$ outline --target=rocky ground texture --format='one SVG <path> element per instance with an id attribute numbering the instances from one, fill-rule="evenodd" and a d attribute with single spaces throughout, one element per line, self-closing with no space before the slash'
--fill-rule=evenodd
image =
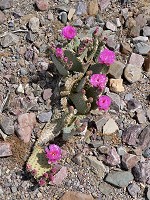
<path id="1" fill-rule="evenodd" d="M 146 200 L 150 200 L 150 4 L 149 0 L 120 0 L 82 0 L 28 0 L 24 1 L 20 0 L 0 0 L 0 200 L 27 200 L 36 198 L 46 200 L 70 200 L 74 199 L 81 200 L 127 200 L 131 199 Z M 75 136 L 65 143 L 59 137 L 57 142 L 64 151 L 65 155 L 62 161 L 63 166 L 57 176 L 57 180 L 55 185 L 49 185 L 42 187 L 38 187 L 36 183 L 32 178 L 25 170 L 25 163 L 31 152 L 39 132 L 52 117 L 55 111 L 54 107 L 59 104 L 59 84 L 60 78 L 55 68 L 49 66 L 50 60 L 46 53 L 47 48 L 52 42 L 59 43 L 60 39 L 60 31 L 66 24 L 70 24 L 74 26 L 79 30 L 91 29 L 98 26 L 102 33 L 103 38 L 107 40 L 107 47 L 115 51 L 117 58 L 116 62 L 110 67 L 109 75 L 109 82 L 104 92 L 112 98 L 112 104 L 110 110 L 106 113 L 102 113 L 97 110 L 91 112 L 88 117 L 93 123 L 92 128 L 88 130 L 85 136 Z"/>

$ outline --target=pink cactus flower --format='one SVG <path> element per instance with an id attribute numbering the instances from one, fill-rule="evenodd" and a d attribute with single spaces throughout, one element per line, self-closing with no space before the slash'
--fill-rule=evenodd
<path id="1" fill-rule="evenodd" d="M 64 54 L 63 49 L 62 48 L 58 48 L 57 46 L 56 51 L 55 53 L 57 57 L 62 58 L 63 58 Z"/>
<path id="2" fill-rule="evenodd" d="M 114 63 L 115 59 L 115 53 L 112 51 L 106 48 L 100 53 L 100 54 L 98 58 L 98 61 L 99 63 L 108 65 L 108 66 Z"/>
<path id="3" fill-rule="evenodd" d="M 73 26 L 67 25 L 69 26 L 65 26 L 62 30 L 62 33 L 63 37 L 69 40 L 73 39 L 76 35 L 77 34 L 76 30 Z"/>
<path id="4" fill-rule="evenodd" d="M 103 90 L 105 88 L 107 80 L 107 78 L 105 74 L 93 74 L 90 78 L 90 82 L 92 86 L 97 87 L 101 90 Z"/>
<path id="5" fill-rule="evenodd" d="M 96 103 L 97 103 L 99 110 L 108 110 L 111 104 L 111 98 L 109 96 L 103 95 L 101 96 L 100 96 Z"/>
<path id="6" fill-rule="evenodd" d="M 44 186 L 46 183 L 46 181 L 45 180 L 41 178 L 38 182 L 40 186 Z"/>
<path id="7" fill-rule="evenodd" d="M 50 144 L 48 148 L 47 146 L 45 150 L 46 156 L 47 159 L 48 157 L 48 162 L 49 164 L 54 163 L 61 159 L 61 156 L 62 152 L 60 147 L 54 144 L 51 144 L 51 146 Z"/>

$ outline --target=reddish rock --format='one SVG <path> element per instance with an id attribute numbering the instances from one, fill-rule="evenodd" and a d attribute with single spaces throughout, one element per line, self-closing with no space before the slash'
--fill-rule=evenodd
<path id="1" fill-rule="evenodd" d="M 94 198 L 90 195 L 84 194 L 80 192 L 67 191 L 60 200 L 94 200 Z"/>
<path id="2" fill-rule="evenodd" d="M 0 157 L 5 157 L 13 155 L 12 154 L 11 147 L 9 143 L 5 142 L 0 142 Z"/>
<path id="3" fill-rule="evenodd" d="M 26 114 L 22 114 L 18 116 L 18 124 L 16 128 L 16 131 L 21 140 L 22 140 L 26 143 L 28 143 L 30 140 L 32 131 L 36 123 L 36 117 L 34 113 L 24 113 Z"/>
<path id="4" fill-rule="evenodd" d="M 135 146 L 136 145 L 138 141 L 138 137 L 142 130 L 140 125 L 132 125 L 123 132 L 122 137 L 123 142 L 129 145 Z"/>
<path id="5" fill-rule="evenodd" d="M 138 54 L 132 53 L 130 57 L 129 64 L 133 64 L 131 65 L 138 67 L 142 67 L 143 63 L 144 63 L 144 59 L 143 56 Z"/>
<path id="6" fill-rule="evenodd" d="M 139 159 L 136 155 L 132 154 L 128 154 L 128 153 L 122 156 L 122 164 L 124 168 L 128 170 L 131 169 L 136 165 L 139 160 Z"/>
<path id="7" fill-rule="evenodd" d="M 67 168 L 66 167 L 62 167 L 58 173 L 54 175 L 54 178 L 52 183 L 56 185 L 60 185 L 65 178 L 67 177 L 68 173 L 67 172 Z"/>
<path id="8" fill-rule="evenodd" d="M 47 0 L 36 0 L 35 5 L 36 3 L 37 8 L 41 11 L 45 11 L 48 10 L 49 7 L 48 2 Z"/>
<path id="9" fill-rule="evenodd" d="M 113 147 L 112 147 L 109 152 L 106 158 L 106 159 L 105 163 L 111 166 L 115 166 L 119 164 L 120 164 L 120 157 L 117 152 L 115 148 Z"/>
<path id="10" fill-rule="evenodd" d="M 144 129 L 139 136 L 139 145 L 140 145 L 142 149 L 146 149 L 145 148 L 150 146 L 150 125 L 148 125 L 148 126 L 144 128 Z"/>
<path id="11" fill-rule="evenodd" d="M 146 72 L 150 72 L 150 52 L 149 52 L 147 57 L 145 58 L 144 65 L 144 69 Z"/>
<path id="12" fill-rule="evenodd" d="M 49 89 L 45 89 L 43 93 L 43 99 L 46 100 L 47 100 L 51 97 L 52 93 L 52 89 L 48 88 Z"/>

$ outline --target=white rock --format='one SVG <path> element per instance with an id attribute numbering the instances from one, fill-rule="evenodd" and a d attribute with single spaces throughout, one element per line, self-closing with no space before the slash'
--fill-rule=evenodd
<path id="1" fill-rule="evenodd" d="M 38 18 L 36 17 L 32 17 L 29 22 L 29 27 L 31 30 L 31 31 L 35 33 L 39 31 L 39 25 L 40 23 Z"/>
<path id="2" fill-rule="evenodd" d="M 103 127 L 103 132 L 104 134 L 108 134 L 108 135 L 112 133 L 114 133 L 118 130 L 119 130 L 118 126 L 115 121 L 111 118 L 112 119 L 109 119 Z"/>
<path id="3" fill-rule="evenodd" d="M 24 94 L 24 88 L 22 84 L 20 84 L 17 89 L 17 91 L 16 89 L 17 93 L 21 93 Z"/>

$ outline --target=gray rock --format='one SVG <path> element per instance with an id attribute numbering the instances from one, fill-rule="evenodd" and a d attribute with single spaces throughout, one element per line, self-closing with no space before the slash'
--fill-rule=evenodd
<path id="1" fill-rule="evenodd" d="M 111 98 L 112 102 L 110 108 L 111 110 L 115 110 L 117 112 L 120 110 L 121 102 L 120 96 L 117 94 L 110 92 L 106 94 Z"/>
<path id="2" fill-rule="evenodd" d="M 4 192 L 1 186 L 0 187 L 0 196 L 3 195 Z"/>
<path id="3" fill-rule="evenodd" d="M 13 186 L 11 188 L 11 192 L 14 193 L 18 192 L 17 191 L 17 187 Z"/>
<path id="4" fill-rule="evenodd" d="M 129 101 L 129 100 L 133 99 L 133 97 L 132 93 L 129 93 L 125 95 L 125 100 Z"/>
<path id="5" fill-rule="evenodd" d="M 140 67 L 139 67 L 129 64 L 128 64 L 124 71 L 124 77 L 131 83 L 138 82 L 136 81 L 140 80 L 142 73 L 141 74 L 142 70 Z"/>
<path id="6" fill-rule="evenodd" d="M 148 37 L 143 36 L 140 36 L 133 38 L 133 43 L 135 44 L 136 43 L 143 42 L 147 42 L 148 41 Z"/>
<path id="7" fill-rule="evenodd" d="M 112 78 L 116 78 L 117 79 L 121 78 L 123 71 L 123 70 L 125 67 L 125 65 L 119 61 L 115 61 L 110 67 L 108 72 L 108 76 L 110 76 Z"/>
<path id="8" fill-rule="evenodd" d="M 43 92 L 43 96 L 42 94 L 44 100 L 46 100 L 50 99 L 50 98 L 52 94 L 52 89 L 51 88 L 47 88 L 49 89 L 45 89 Z"/>
<path id="9" fill-rule="evenodd" d="M 9 46 L 17 44 L 19 41 L 19 37 L 16 35 L 12 33 L 9 33 L 5 36 L 4 36 L 1 42 L 1 44 L 5 49 L 5 47 L 9 47 Z"/>
<path id="10" fill-rule="evenodd" d="M 107 156 L 110 150 L 110 146 L 103 145 L 99 147 L 98 150 L 101 154 L 106 154 Z"/>
<path id="11" fill-rule="evenodd" d="M 140 36 L 140 31 L 141 29 L 139 25 L 135 25 L 137 26 L 132 26 L 130 30 L 129 28 L 130 32 L 130 36 L 132 37 L 136 37 Z"/>
<path id="12" fill-rule="evenodd" d="M 129 193 L 132 197 L 136 199 L 137 198 L 139 193 L 140 193 L 140 188 L 136 183 L 132 183 L 128 185 L 127 189 Z"/>
<path id="13" fill-rule="evenodd" d="M 35 17 L 31 17 L 33 18 L 30 18 L 29 23 L 29 27 L 33 33 L 35 33 L 39 31 L 39 27 L 40 23 L 39 18 Z"/>
<path id="14" fill-rule="evenodd" d="M 5 157 L 11 156 L 12 154 L 11 147 L 9 143 L 5 142 L 0 142 L 0 158 Z"/>
<path id="15" fill-rule="evenodd" d="M 129 14 L 128 9 L 129 8 L 123 8 L 122 10 L 121 8 L 121 13 L 125 20 L 127 20 Z"/>
<path id="16" fill-rule="evenodd" d="M 27 69 L 22 67 L 19 72 L 20 72 L 20 75 L 23 76 L 27 75 L 28 74 L 28 70 Z"/>
<path id="17" fill-rule="evenodd" d="M 49 112 L 45 112 L 41 113 L 37 116 L 38 120 L 43 123 L 47 122 L 51 119 L 52 115 L 52 113 L 50 110 Z"/>
<path id="18" fill-rule="evenodd" d="M 97 130 L 99 131 L 97 132 L 101 132 L 102 130 L 103 125 L 108 121 L 108 118 L 104 116 L 99 116 L 98 119 L 95 120 Z"/>
<path id="19" fill-rule="evenodd" d="M 141 110 L 137 110 L 136 112 L 136 116 L 138 123 L 142 124 L 146 123 L 146 115 L 144 111 L 140 109 Z"/>
<path id="20" fill-rule="evenodd" d="M 110 48 L 110 49 L 115 50 L 116 46 L 117 46 L 117 42 L 116 37 L 115 35 L 111 35 L 107 37 L 106 45 Z"/>
<path id="21" fill-rule="evenodd" d="M 109 0 L 100 0 L 98 1 L 100 8 L 101 11 L 107 10 L 106 9 L 111 3 L 111 1 Z"/>
<path id="22" fill-rule="evenodd" d="M 126 147 L 119 146 L 121 147 L 117 147 L 117 152 L 120 156 L 124 156 L 127 152 L 125 148 Z"/>
<path id="23" fill-rule="evenodd" d="M 146 158 L 150 158 L 150 147 L 149 147 L 145 149 L 143 153 L 143 156 Z"/>
<path id="24" fill-rule="evenodd" d="M 127 144 L 130 145 L 134 146 L 136 145 L 138 141 L 138 137 L 142 130 L 141 126 L 139 125 L 133 125 L 123 131 L 122 137 L 122 141 Z"/>
<path id="25" fill-rule="evenodd" d="M 150 200 L 150 186 L 149 188 L 148 186 L 146 195 L 148 200 Z"/>
<path id="26" fill-rule="evenodd" d="M 144 62 L 144 57 L 143 56 L 138 54 L 132 53 L 129 60 L 129 64 L 133 65 L 133 66 L 141 68 Z"/>
<path id="27" fill-rule="evenodd" d="M 67 23 L 67 19 L 68 17 L 66 12 L 62 12 L 59 14 L 59 18 L 62 23 L 66 24 Z"/>
<path id="28" fill-rule="evenodd" d="M 0 13 L 0 24 L 3 24 L 4 23 L 6 19 L 5 15 L 1 10 Z"/>
<path id="29" fill-rule="evenodd" d="M 10 135 L 14 134 L 14 123 L 12 119 L 8 117 L 4 116 L 2 116 L 1 119 L 0 123 L 0 127 L 2 130 L 6 135 Z"/>
<path id="30" fill-rule="evenodd" d="M 150 34 L 150 26 L 147 26 L 143 27 L 143 34 L 144 36 L 148 36 L 149 38 Z"/>
<path id="31" fill-rule="evenodd" d="M 27 35 L 26 36 L 26 40 L 32 42 L 36 41 L 37 37 L 37 34 L 32 32 L 33 31 L 28 31 Z"/>
<path id="32" fill-rule="evenodd" d="M 94 26 L 95 22 L 95 18 L 92 16 L 91 16 L 87 18 L 86 22 L 86 26 L 89 27 L 90 27 Z"/>
<path id="33" fill-rule="evenodd" d="M 115 186 L 120 188 L 123 187 L 127 187 L 129 184 L 133 179 L 134 178 L 131 172 L 129 171 L 117 171 L 119 172 L 115 171 L 111 171 L 113 172 L 109 173 L 105 179 L 105 181 Z"/>
<path id="34" fill-rule="evenodd" d="M 136 22 L 139 27 L 140 25 L 140 28 L 144 27 L 146 25 L 147 21 L 146 15 L 142 14 L 139 14 L 135 19 Z"/>
<path id="35" fill-rule="evenodd" d="M 107 196 L 111 195 L 109 194 L 112 193 L 114 189 L 111 185 L 106 183 L 107 182 L 103 182 L 101 183 L 100 184 L 99 189 L 101 193 Z"/>
<path id="36" fill-rule="evenodd" d="M 127 108 L 130 110 L 136 111 L 137 109 L 141 109 L 142 107 L 140 103 L 140 101 L 139 103 L 136 99 L 132 99 L 128 101 L 127 104 Z"/>
<path id="37" fill-rule="evenodd" d="M 114 32 L 118 31 L 117 30 L 117 28 L 115 24 L 109 21 L 107 22 L 106 23 L 106 28 Z"/>
<path id="38" fill-rule="evenodd" d="M 150 106 L 147 110 L 146 114 L 149 121 L 150 121 Z"/>
<path id="39" fill-rule="evenodd" d="M 102 162 L 102 161 L 97 160 L 97 158 L 93 156 L 88 156 L 87 158 L 89 161 L 91 166 L 95 168 L 97 170 L 98 174 L 98 175 L 100 178 L 104 178 L 105 172 L 106 172 L 106 168 Z"/>
<path id="40" fill-rule="evenodd" d="M 80 0 L 77 6 L 76 13 L 78 15 L 83 15 L 87 14 L 87 6 L 85 2 L 81 1 Z"/>
<path id="41" fill-rule="evenodd" d="M 0 0 L 0 9 L 3 10 L 11 8 L 13 5 L 13 0 Z"/>
<path id="42" fill-rule="evenodd" d="M 74 26 L 79 27 L 81 27 L 83 25 L 83 21 L 81 19 L 77 19 L 74 23 Z"/>
<path id="43" fill-rule="evenodd" d="M 150 45 L 143 42 L 141 42 L 134 45 L 134 52 L 142 55 L 147 55 L 150 50 Z"/>
<path id="44" fill-rule="evenodd" d="M 113 147 L 111 147 L 109 151 L 107 156 L 106 157 L 105 163 L 110 166 L 114 166 L 119 165 L 121 161 L 120 162 L 120 157 L 117 152 L 115 148 Z"/>

